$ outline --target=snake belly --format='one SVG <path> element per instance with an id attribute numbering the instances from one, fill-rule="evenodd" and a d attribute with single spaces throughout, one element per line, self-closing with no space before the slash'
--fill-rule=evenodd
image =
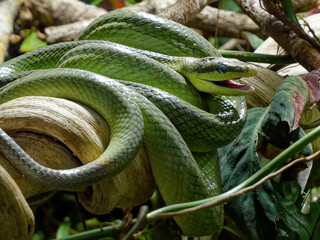
<path id="1" fill-rule="evenodd" d="M 219 167 L 214 149 L 231 141 L 240 131 L 245 119 L 245 105 L 243 97 L 218 96 L 207 96 L 214 104 L 214 114 L 205 113 L 196 107 L 205 108 L 200 95 L 180 76 L 164 67 L 143 57 L 129 54 L 129 58 L 143 59 L 148 66 L 146 74 L 160 76 L 163 70 L 177 86 L 171 88 L 171 83 L 164 83 L 162 90 L 157 89 L 157 83 L 151 83 L 152 87 L 148 87 L 146 82 L 139 83 L 118 81 L 87 71 L 63 68 L 20 73 L 22 71 L 55 67 L 57 63 L 66 52 L 85 43 L 99 44 L 99 41 L 90 39 L 106 40 L 138 48 L 175 56 L 191 56 L 196 57 L 219 56 L 216 50 L 205 39 L 189 29 L 177 23 L 144 13 L 117 10 L 102 16 L 87 27 L 75 42 L 46 47 L 44 52 L 40 50 L 21 57 L 19 66 L 13 61 L 9 61 L 0 66 L 1 85 L 6 85 L 0 89 L 0 103 L 22 96 L 35 95 L 61 97 L 82 102 L 93 108 L 107 120 L 110 125 L 112 133 L 110 145 L 103 154 L 95 161 L 75 169 L 65 170 L 52 170 L 39 165 L 31 159 L 1 130 L 0 146 L 3 152 L 21 172 L 43 183 L 63 189 L 89 185 L 107 177 L 112 177 L 126 167 L 135 155 L 143 139 L 148 152 L 153 173 L 160 192 L 167 205 L 197 200 L 217 195 L 221 190 Z M 223 206 L 217 206 L 180 216 L 173 217 L 186 236 L 210 235 L 221 230 L 223 219 Z M 39 65 L 46 58 L 54 59 L 50 66 Z M 120 75 L 108 77 L 124 79 Z M 26 62 L 24 58 L 30 59 L 27 65 L 20 62 Z M 202 143 L 194 139 L 195 134 L 198 140 L 203 138 Z M 179 98 L 170 95 L 177 92 Z M 181 87 L 185 92 L 179 94 Z M 192 154 L 190 148 L 198 153 Z M 192 145 L 198 142 L 198 146 Z"/>

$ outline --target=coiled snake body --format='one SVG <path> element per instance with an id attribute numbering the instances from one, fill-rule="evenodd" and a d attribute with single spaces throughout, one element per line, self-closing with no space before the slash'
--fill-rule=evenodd
<path id="1" fill-rule="evenodd" d="M 111 140 L 109 146 L 99 158 L 90 163 L 74 169 L 62 170 L 48 169 L 36 163 L 14 142 L 1 129 L 0 134 L 0 146 L 4 155 L 24 174 L 42 183 L 61 189 L 77 188 L 95 183 L 104 178 L 113 176 L 123 170 L 135 156 L 142 142 L 146 146 L 154 177 L 166 204 L 192 201 L 215 195 L 220 191 L 218 168 L 215 158 L 215 149 L 228 143 L 239 134 L 245 119 L 245 106 L 244 97 L 207 94 L 243 95 L 252 90 L 249 86 L 235 84 L 227 79 L 253 75 L 257 72 L 253 66 L 234 60 L 221 58 L 217 51 L 203 38 L 182 25 L 149 14 L 118 10 L 102 16 L 96 20 L 85 29 L 77 41 L 57 44 L 33 51 L 0 65 L 0 103 L 23 96 L 31 95 L 59 97 L 81 102 L 89 106 L 102 115 L 111 127 Z M 223 210 L 218 206 L 174 218 L 185 235 L 194 236 L 208 235 L 221 230 Z M 208 93 L 199 93 L 197 89 Z"/>

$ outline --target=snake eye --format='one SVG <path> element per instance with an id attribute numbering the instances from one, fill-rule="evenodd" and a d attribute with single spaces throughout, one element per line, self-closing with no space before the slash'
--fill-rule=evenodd
<path id="1" fill-rule="evenodd" d="M 226 66 L 222 64 L 217 67 L 217 71 L 221 74 L 225 74 L 228 70 Z"/>

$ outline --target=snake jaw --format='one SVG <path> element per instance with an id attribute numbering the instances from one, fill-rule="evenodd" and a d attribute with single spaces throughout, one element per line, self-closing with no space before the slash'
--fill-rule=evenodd
<path id="1" fill-rule="evenodd" d="M 254 90 L 254 88 L 252 86 L 238 83 L 237 83 L 232 80 L 237 80 L 240 78 L 234 78 L 234 79 L 219 81 L 208 81 L 220 87 L 226 88 L 240 90 L 238 91 L 250 92 Z"/>
<path id="2" fill-rule="evenodd" d="M 214 81 L 205 79 L 200 79 L 215 86 L 220 89 L 220 91 L 217 89 L 218 90 L 217 93 L 222 91 L 225 92 L 223 89 L 228 90 L 226 91 L 230 90 L 230 95 L 244 95 L 248 94 L 253 91 L 254 91 L 254 88 L 252 86 L 238 83 L 237 83 L 232 80 L 237 80 L 241 78 L 235 78 L 231 79 L 218 81 Z"/>

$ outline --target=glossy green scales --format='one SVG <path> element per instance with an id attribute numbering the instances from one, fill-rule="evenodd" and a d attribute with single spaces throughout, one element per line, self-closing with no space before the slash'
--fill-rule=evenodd
<path id="1" fill-rule="evenodd" d="M 60 189 L 71 189 L 89 185 L 113 176 L 123 170 L 135 156 L 142 142 L 146 147 L 156 182 L 161 194 L 167 205 L 197 200 L 216 195 L 221 191 L 218 160 L 216 158 L 216 148 L 227 144 L 238 135 L 245 121 L 246 111 L 244 96 L 226 96 L 211 94 L 224 92 L 228 95 L 237 95 L 246 94 L 251 88 L 234 89 L 219 85 L 218 81 L 226 84 L 227 79 L 254 75 L 256 71 L 254 67 L 238 61 L 223 59 L 208 41 L 188 28 L 176 23 L 150 14 L 120 10 L 116 10 L 100 17 L 87 27 L 75 42 L 60 43 L 33 51 L 0 65 L 0 103 L 19 97 L 29 95 L 60 97 L 81 102 L 91 107 L 104 117 L 111 127 L 111 138 L 110 145 L 98 159 L 90 163 L 74 169 L 64 170 L 55 170 L 41 166 L 32 159 L 4 132 L 0 130 L 0 146 L 3 153 L 21 173 L 44 184 Z M 185 235 L 194 236 L 209 235 L 221 231 L 223 217 L 223 210 L 221 205 L 174 218 Z M 206 84 L 211 88 L 209 93 L 201 93 L 193 86 L 200 87 Z M 204 71 L 202 67 L 202 63 L 208 65 Z M 140 49 L 152 51 L 157 53 L 144 52 Z"/>

